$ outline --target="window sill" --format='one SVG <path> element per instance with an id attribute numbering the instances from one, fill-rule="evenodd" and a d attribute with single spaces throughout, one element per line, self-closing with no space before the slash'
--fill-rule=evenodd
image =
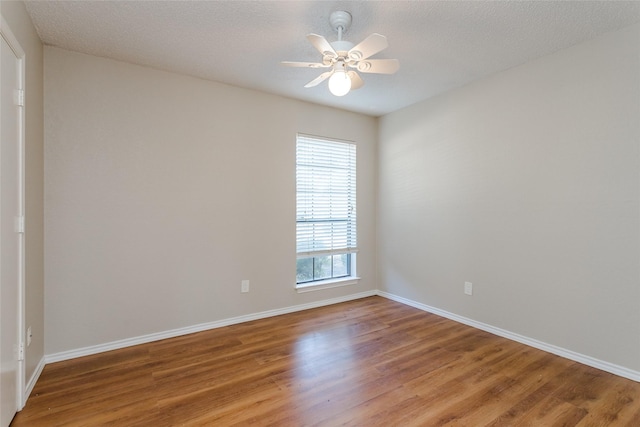
<path id="1" fill-rule="evenodd" d="M 296 292 L 301 293 L 315 291 L 326 289 L 339 287 L 351 285 L 359 283 L 360 277 L 344 277 L 346 278 L 334 279 L 326 280 L 296 285 Z"/>

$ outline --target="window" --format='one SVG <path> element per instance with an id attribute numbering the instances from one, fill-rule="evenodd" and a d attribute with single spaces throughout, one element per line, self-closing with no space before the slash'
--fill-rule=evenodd
<path id="1" fill-rule="evenodd" d="M 355 277 L 356 227 L 356 146 L 352 143 L 324 139 L 298 134 L 296 154 L 296 183 L 297 195 L 296 226 L 297 258 L 297 281 L 298 287 L 313 285 L 323 282 Z"/>

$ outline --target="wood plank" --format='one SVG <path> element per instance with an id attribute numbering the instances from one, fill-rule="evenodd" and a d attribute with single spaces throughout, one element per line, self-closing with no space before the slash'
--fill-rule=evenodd
<path id="1" fill-rule="evenodd" d="M 640 426 L 640 383 L 621 378 L 381 297 L 372 297 L 340 304 L 235 325 L 58 363 L 46 366 L 25 408 L 16 417 L 11 426 L 172 426 L 231 425 L 290 426 L 314 425 L 421 426 L 455 425 L 472 426 Z"/>

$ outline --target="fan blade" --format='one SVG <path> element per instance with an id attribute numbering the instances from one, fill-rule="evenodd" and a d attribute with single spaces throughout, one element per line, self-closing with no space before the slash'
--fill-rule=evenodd
<path id="1" fill-rule="evenodd" d="M 320 83 L 328 78 L 333 74 L 333 70 L 327 72 L 323 73 L 319 76 L 305 85 L 306 86 L 303 87 L 308 88 L 316 86 Z"/>
<path id="2" fill-rule="evenodd" d="M 363 86 L 364 82 L 361 78 L 356 72 L 352 70 L 347 73 L 350 78 L 351 82 L 351 90 L 355 90 Z"/>
<path id="3" fill-rule="evenodd" d="M 338 56 L 336 52 L 328 41 L 323 36 L 315 34 L 310 34 L 306 37 L 323 56 L 330 56 L 334 58 Z"/>
<path id="4" fill-rule="evenodd" d="M 369 57 L 385 49 L 388 45 L 386 37 L 378 33 L 374 33 L 369 36 L 357 45 L 352 48 L 348 54 L 349 58 L 358 61 Z"/>
<path id="5" fill-rule="evenodd" d="M 396 59 L 371 59 L 358 62 L 357 67 L 358 71 L 366 73 L 391 74 L 395 73 L 399 68 L 399 61 Z"/>
<path id="6" fill-rule="evenodd" d="M 304 62 L 286 61 L 282 61 L 281 64 L 286 66 L 293 67 L 315 68 L 326 68 L 330 66 L 331 65 L 325 65 L 321 63 Z"/>

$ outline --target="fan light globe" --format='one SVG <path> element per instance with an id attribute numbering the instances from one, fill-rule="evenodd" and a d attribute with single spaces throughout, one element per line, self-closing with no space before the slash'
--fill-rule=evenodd
<path id="1" fill-rule="evenodd" d="M 332 94 L 336 96 L 344 96 L 350 91 L 351 87 L 351 79 L 344 70 L 338 70 L 333 73 L 329 79 L 328 84 L 329 89 Z"/>

